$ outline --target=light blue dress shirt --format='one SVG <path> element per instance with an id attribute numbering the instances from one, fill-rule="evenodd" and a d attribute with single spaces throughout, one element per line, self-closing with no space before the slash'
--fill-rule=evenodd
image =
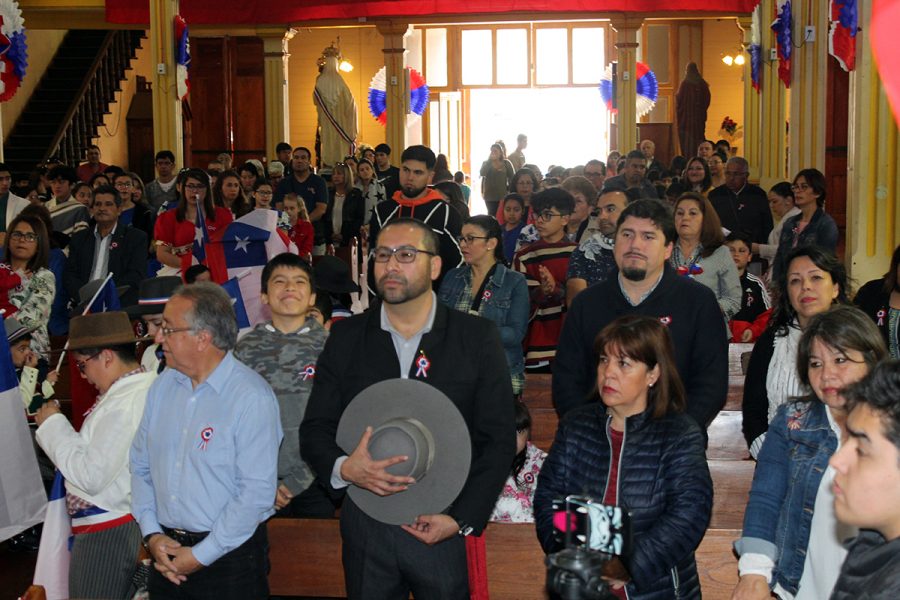
<path id="1" fill-rule="evenodd" d="M 192 549 L 195 559 L 207 566 L 246 541 L 261 523 L 273 514 L 276 490 L 278 449 L 283 436 L 276 397 L 267 382 L 228 352 L 210 376 L 195 389 L 189 377 L 171 368 L 163 371 L 149 390 L 145 411 L 131 449 L 132 511 L 144 535 L 162 530 L 161 525 L 196 532 L 210 532 L 209 536 Z"/>

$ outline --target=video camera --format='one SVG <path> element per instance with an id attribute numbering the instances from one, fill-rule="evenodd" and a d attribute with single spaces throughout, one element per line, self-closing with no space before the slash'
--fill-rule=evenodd
<path id="1" fill-rule="evenodd" d="M 616 600 L 607 582 L 603 580 L 603 569 L 613 558 L 630 552 L 631 540 L 631 529 L 630 514 L 621 507 L 605 505 L 588 496 L 571 495 L 563 499 L 553 500 L 554 530 L 558 541 L 564 544 L 563 550 L 546 556 L 547 574 L 547 588 L 551 595 L 567 600 Z"/>

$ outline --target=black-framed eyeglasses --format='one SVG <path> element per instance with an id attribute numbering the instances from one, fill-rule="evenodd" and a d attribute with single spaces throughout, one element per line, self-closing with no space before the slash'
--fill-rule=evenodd
<path id="1" fill-rule="evenodd" d="M 189 190 L 197 191 L 206 189 L 206 186 L 202 184 L 192 184 L 188 183 L 190 184 L 185 184 L 185 188 Z"/>
<path id="2" fill-rule="evenodd" d="M 77 361 L 75 363 L 76 368 L 78 369 L 80 373 L 85 373 L 86 363 L 89 361 L 99 356 L 102 352 L 102 350 L 88 357 L 83 360 Z"/>
<path id="3" fill-rule="evenodd" d="M 405 264 L 413 263 L 420 253 L 436 257 L 436 253 L 410 246 L 401 246 L 396 248 L 378 247 L 373 251 L 373 259 L 379 263 L 387 263 L 393 255 L 397 260 L 397 262 Z"/>
<path id="4" fill-rule="evenodd" d="M 14 231 L 9 234 L 11 239 L 20 241 L 23 240 L 27 242 L 35 242 L 39 240 L 39 235 L 32 232 L 28 232 Z"/>
<path id="5" fill-rule="evenodd" d="M 546 221 L 550 221 L 553 217 L 560 216 L 564 216 L 564 213 L 555 213 L 549 210 L 544 210 L 536 215 L 536 218 L 546 222 Z"/>
<path id="6" fill-rule="evenodd" d="M 487 236 L 462 235 L 457 236 L 457 240 L 460 244 L 464 242 L 468 245 L 470 245 L 476 240 L 486 240 L 491 239 Z"/>
<path id="7" fill-rule="evenodd" d="M 176 328 L 164 327 L 160 327 L 159 330 L 162 334 L 166 338 L 176 333 L 189 331 L 193 331 L 191 327 L 182 327 Z"/>

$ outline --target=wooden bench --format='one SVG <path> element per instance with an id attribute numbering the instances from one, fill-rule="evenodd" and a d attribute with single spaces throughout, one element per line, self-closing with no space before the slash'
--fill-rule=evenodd
<path id="1" fill-rule="evenodd" d="M 292 519 L 271 519 L 268 525 L 271 569 L 269 577 L 271 595 L 341 598 L 346 596 L 341 558 L 338 520 Z M 537 541 L 533 524 L 491 524 L 485 531 L 486 556 L 489 592 L 491 600 L 546 600 L 544 555 Z M 741 534 L 738 529 L 710 529 L 696 552 L 704 598 L 728 600 L 737 581 L 737 562 L 730 545 Z"/>

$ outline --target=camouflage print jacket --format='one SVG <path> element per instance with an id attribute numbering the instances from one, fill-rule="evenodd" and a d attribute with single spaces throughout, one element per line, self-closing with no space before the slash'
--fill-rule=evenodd
<path id="1" fill-rule="evenodd" d="M 240 339 L 234 351 L 235 357 L 260 374 L 271 386 L 278 399 L 284 438 L 280 448 L 278 460 L 278 482 L 284 485 L 295 495 L 305 490 L 313 482 L 314 474 L 301 458 L 299 450 L 299 427 L 305 413 L 315 374 L 315 366 L 329 333 L 314 319 L 309 319 L 298 331 L 286 334 L 279 331 L 269 323 L 261 323 Z"/>

